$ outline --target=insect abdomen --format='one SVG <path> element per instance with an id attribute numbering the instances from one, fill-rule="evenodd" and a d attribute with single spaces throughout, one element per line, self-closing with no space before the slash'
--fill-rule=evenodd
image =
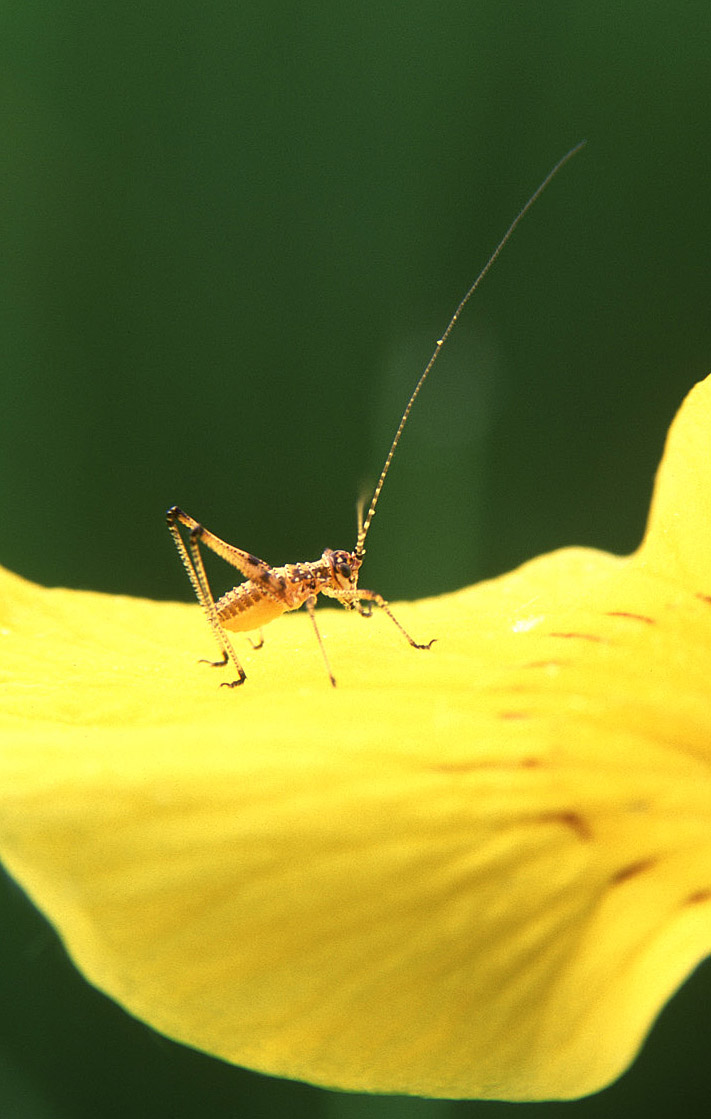
<path id="1" fill-rule="evenodd" d="M 246 583 L 226 593 L 216 604 L 217 615 L 221 625 L 229 631 L 240 632 L 260 628 L 284 613 L 284 604 L 264 595 L 259 587 Z"/>

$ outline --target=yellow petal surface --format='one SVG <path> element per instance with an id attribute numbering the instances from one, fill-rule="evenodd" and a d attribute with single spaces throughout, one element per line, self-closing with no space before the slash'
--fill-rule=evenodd
<path id="1" fill-rule="evenodd" d="M 0 578 L 0 852 L 8 868 L 57 927 L 78 967 L 131 1012 L 172 1037 L 250 1068 L 344 1089 L 449 1097 L 568 1098 L 596 1091 L 630 1063 L 661 1006 L 711 947 L 711 553 L 707 545 L 711 495 L 711 379 L 693 390 L 673 428 L 660 474 L 649 536 L 638 554 L 627 559 L 575 548 L 539 558 L 507 576 L 452 595 L 396 608 L 416 639 L 439 638 L 429 653 L 412 650 L 382 614 L 367 620 L 332 609 L 319 614 L 339 687 L 330 689 L 307 616 L 288 615 L 268 627 L 264 649 L 242 653 L 249 681 L 234 691 L 219 688 L 220 672 L 194 662 L 212 651 L 199 608 L 35 587 L 7 573 Z"/>

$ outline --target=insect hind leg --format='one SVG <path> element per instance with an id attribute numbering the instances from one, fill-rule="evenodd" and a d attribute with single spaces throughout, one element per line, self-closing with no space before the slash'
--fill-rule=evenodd
<path id="1" fill-rule="evenodd" d="M 209 658 L 199 658 L 198 663 L 203 663 L 207 664 L 211 667 L 225 667 L 229 662 L 229 656 L 225 650 L 221 659 L 217 661 L 210 660 Z"/>
<path id="2" fill-rule="evenodd" d="M 234 687 L 241 685 L 246 679 L 246 674 L 237 657 L 230 641 L 220 623 L 199 547 L 199 543 L 203 530 L 201 525 L 175 506 L 167 511 L 166 518 L 168 526 L 179 554 L 199 602 L 206 616 L 222 654 L 222 659 L 216 662 L 203 660 L 214 667 L 223 667 L 231 661 L 237 672 L 238 678 L 230 682 L 224 681 L 221 686 Z M 188 548 L 185 543 L 178 527 L 178 523 L 189 529 Z"/>

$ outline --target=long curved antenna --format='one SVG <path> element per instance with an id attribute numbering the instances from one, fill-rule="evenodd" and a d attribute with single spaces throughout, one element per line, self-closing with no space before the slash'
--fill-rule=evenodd
<path id="1" fill-rule="evenodd" d="M 457 307 L 416 385 L 406 406 L 388 453 L 381 473 L 373 494 L 365 521 L 362 520 L 362 504 L 359 510 L 357 542 L 354 551 L 357 556 L 362 557 L 365 551 L 364 542 L 374 515 L 379 497 L 396 449 L 414 403 L 422 387 L 455 325 L 462 311 L 498 257 L 518 225 L 558 172 L 585 144 L 585 139 L 573 147 L 558 161 L 518 213 L 477 277 Z"/>

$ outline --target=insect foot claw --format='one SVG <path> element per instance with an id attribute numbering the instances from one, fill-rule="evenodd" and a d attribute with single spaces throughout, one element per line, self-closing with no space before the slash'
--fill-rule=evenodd
<path id="1" fill-rule="evenodd" d="M 246 680 L 246 675 L 234 680 L 228 682 L 224 681 L 219 685 L 222 687 L 226 687 L 231 689 L 239 686 L 243 684 Z"/>
<path id="2" fill-rule="evenodd" d="M 425 644 L 413 643 L 414 647 L 421 650 L 427 650 L 431 648 L 431 647 L 438 639 L 434 638 L 429 641 L 429 642 Z"/>
<path id="3" fill-rule="evenodd" d="M 223 659 L 215 662 L 210 660 L 207 658 L 200 658 L 197 663 L 204 663 L 212 667 L 224 667 L 228 662 L 228 658 L 226 654 Z"/>

